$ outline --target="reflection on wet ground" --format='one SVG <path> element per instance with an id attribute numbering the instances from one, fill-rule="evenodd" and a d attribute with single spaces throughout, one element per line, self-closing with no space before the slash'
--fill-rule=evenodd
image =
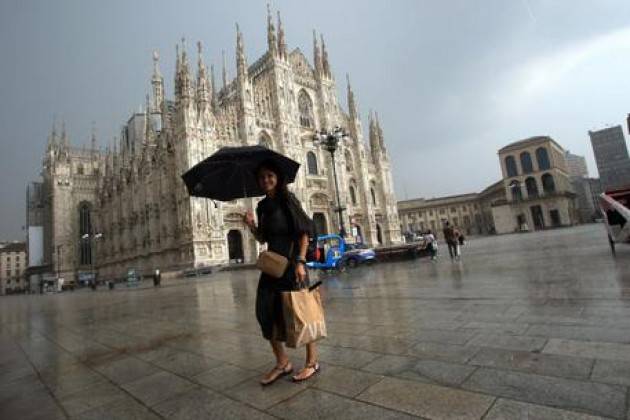
<path id="1" fill-rule="evenodd" d="M 630 418 L 630 246 L 619 247 L 617 258 L 612 257 L 601 224 L 537 233 L 473 239 L 463 249 L 463 260 L 452 263 L 443 250 L 437 263 L 426 259 L 362 267 L 347 273 L 322 277 L 330 336 L 319 347 L 323 371 L 307 383 L 295 384 L 286 379 L 262 389 L 257 378 L 274 363 L 267 343 L 261 338 L 254 314 L 257 274 L 253 271 L 222 272 L 204 278 L 175 280 L 158 289 L 81 291 L 47 296 L 13 296 L 0 299 L 0 419 L 18 419 L 293 418 L 528 418 L 553 419 Z M 290 351 L 294 365 L 302 364 L 303 351 Z"/>

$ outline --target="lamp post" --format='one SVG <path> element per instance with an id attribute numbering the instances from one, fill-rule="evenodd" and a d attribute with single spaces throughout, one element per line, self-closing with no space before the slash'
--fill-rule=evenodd
<path id="1" fill-rule="evenodd" d="M 336 170 L 335 153 L 339 147 L 340 142 L 349 136 L 341 127 L 337 126 L 331 131 L 321 130 L 314 133 L 313 140 L 316 146 L 321 146 L 330 153 L 333 171 L 337 204 L 336 211 L 338 215 L 340 236 L 345 237 L 346 235 L 345 226 L 343 218 L 343 212 L 346 208 L 341 205 L 339 188 Z"/>
<path id="2" fill-rule="evenodd" d="M 90 260 L 91 270 L 94 277 L 94 286 L 96 286 L 96 282 L 97 278 L 95 268 L 95 262 L 94 262 L 96 254 L 96 242 L 93 242 L 93 240 L 98 240 L 104 235 L 101 233 L 97 233 L 95 234 L 86 234 L 82 235 L 81 240 L 89 240 L 90 250 Z M 92 247 L 93 243 L 95 248 L 94 252 L 92 252 Z"/>

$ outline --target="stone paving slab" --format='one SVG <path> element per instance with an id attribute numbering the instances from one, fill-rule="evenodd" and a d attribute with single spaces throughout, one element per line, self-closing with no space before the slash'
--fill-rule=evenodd
<path id="1" fill-rule="evenodd" d="M 474 373 L 463 385 L 464 388 L 473 391 L 482 392 L 503 397 L 541 405 L 546 405 L 571 410 L 582 411 L 601 416 L 622 419 L 625 415 L 626 389 L 618 386 L 571 380 L 538 375 L 481 368 Z"/>
<path id="2" fill-rule="evenodd" d="M 422 360 L 414 357 L 404 356 L 385 355 L 362 368 L 364 370 L 378 374 L 413 380 L 428 383 L 452 386 L 458 386 L 471 374 L 476 370 L 476 367 L 434 360 Z"/>
<path id="3" fill-rule="evenodd" d="M 531 352 L 507 350 L 495 348 L 482 348 L 468 363 L 474 365 L 487 367 L 513 370 L 549 376 L 554 376 L 577 379 L 588 379 L 595 360 L 590 359 Z"/>
<path id="4" fill-rule="evenodd" d="M 517 419 L 538 420 L 599 420 L 604 418 L 587 414 L 553 408 L 526 403 L 503 399 L 499 399 L 492 408 L 484 420 L 513 420 Z"/>
<path id="5" fill-rule="evenodd" d="M 313 379 L 309 381 L 309 386 L 344 396 L 351 397 L 355 397 L 367 388 L 383 379 L 382 376 L 347 368 L 329 365 L 330 366 L 322 366 L 321 370 Z"/>
<path id="6" fill-rule="evenodd" d="M 116 419 L 137 420 L 158 420 L 162 418 L 140 403 L 129 397 L 125 397 L 109 404 L 100 406 L 71 417 L 72 420 L 112 420 Z"/>
<path id="7" fill-rule="evenodd" d="M 193 383 L 168 372 L 161 371 L 156 373 L 122 385 L 124 389 L 147 406 L 152 406 L 166 399 L 187 391 L 198 386 Z"/>
<path id="8" fill-rule="evenodd" d="M 450 388 L 391 378 L 386 378 L 369 388 L 357 397 L 357 399 L 425 418 L 438 419 L 479 419 L 484 415 L 494 401 L 494 397 L 471 392 L 456 390 Z"/>
<path id="9" fill-rule="evenodd" d="M 550 339 L 543 351 L 544 353 L 565 355 L 572 356 L 590 358 L 594 358 L 610 360 L 616 360 L 630 362 L 630 344 L 605 343 L 599 342 L 588 342 L 572 340 L 554 339 Z"/>
<path id="10" fill-rule="evenodd" d="M 523 336 L 518 336 L 503 334 L 481 333 L 468 342 L 469 345 L 474 346 L 494 347 L 511 350 L 534 351 L 541 351 L 548 339 L 544 338 Z"/>
<path id="11" fill-rule="evenodd" d="M 628 386 L 630 386 L 630 362 L 617 361 L 611 360 L 596 360 L 591 376 L 591 380 L 598 382 Z"/>
<path id="12" fill-rule="evenodd" d="M 307 389 L 294 397 L 271 408 L 269 411 L 273 415 L 283 419 L 322 419 L 345 420 L 403 420 L 417 418 L 398 411 L 389 410 L 384 408 L 325 392 L 312 389 Z"/>
<path id="13" fill-rule="evenodd" d="M 227 398 L 212 391 L 203 389 L 193 389 L 179 395 L 155 406 L 154 408 L 162 417 L 174 420 L 213 419 L 219 420 L 234 419 L 270 420 L 274 417 Z"/>

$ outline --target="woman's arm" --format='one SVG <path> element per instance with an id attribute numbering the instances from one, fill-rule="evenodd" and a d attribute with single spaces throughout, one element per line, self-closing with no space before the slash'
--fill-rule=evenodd
<path id="1" fill-rule="evenodd" d="M 298 253 L 296 257 L 296 265 L 295 272 L 296 278 L 299 282 L 303 283 L 307 278 L 305 265 L 306 263 L 306 251 L 307 253 L 309 239 L 307 234 L 304 233 L 299 236 L 298 242 Z"/>
<path id="2" fill-rule="evenodd" d="M 253 211 L 249 210 L 244 214 L 243 218 L 243 222 L 250 228 L 250 230 L 254 236 L 255 239 L 261 244 L 265 242 L 261 232 L 259 228 L 256 225 L 254 218 Z"/>

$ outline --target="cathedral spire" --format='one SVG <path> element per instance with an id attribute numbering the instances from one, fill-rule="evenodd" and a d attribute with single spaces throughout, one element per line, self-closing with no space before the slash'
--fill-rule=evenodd
<path id="1" fill-rule="evenodd" d="M 181 93 L 181 78 L 180 80 L 181 72 L 181 63 L 179 49 L 179 44 L 176 44 L 175 49 L 176 49 L 176 53 L 175 76 L 175 84 L 174 82 L 175 96 L 178 97 Z"/>
<path id="2" fill-rule="evenodd" d="M 67 135 L 65 122 L 66 121 L 62 120 L 61 139 L 61 145 L 64 149 L 68 149 L 69 147 L 69 140 Z"/>
<path id="3" fill-rule="evenodd" d="M 210 84 L 211 100 L 211 104 L 212 110 L 216 112 L 218 106 L 217 101 L 217 95 L 218 91 L 215 79 L 215 71 L 214 66 L 215 65 L 211 64 L 210 69 Z"/>
<path id="4" fill-rule="evenodd" d="M 375 113 L 376 119 L 376 131 L 378 136 L 380 149 L 384 152 L 386 149 L 384 141 L 383 131 L 381 127 L 379 118 L 378 113 Z"/>
<path id="5" fill-rule="evenodd" d="M 96 122 L 92 121 L 91 136 L 91 151 L 94 152 L 95 152 L 97 148 L 96 143 L 97 143 L 96 138 L 96 128 L 95 123 Z"/>
<path id="6" fill-rule="evenodd" d="M 182 99 L 188 99 L 191 97 L 192 89 L 192 83 L 190 71 L 185 42 L 185 38 L 182 38 L 182 47 L 181 70 L 181 77 L 180 75 L 181 83 L 181 93 L 180 95 Z"/>
<path id="7" fill-rule="evenodd" d="M 275 32 L 275 28 L 273 22 L 272 16 L 269 3 L 267 3 L 267 31 L 268 51 L 272 57 L 276 57 L 278 53 L 276 38 Z"/>
<path id="8" fill-rule="evenodd" d="M 331 74 L 330 67 L 328 59 L 328 54 L 326 48 L 324 39 L 323 34 L 320 34 L 321 39 L 322 57 L 322 66 L 323 74 L 330 78 Z"/>
<path id="9" fill-rule="evenodd" d="M 211 87 L 208 80 L 206 67 L 203 61 L 202 50 L 202 45 L 201 41 L 197 41 L 198 57 L 197 85 L 196 97 L 197 101 L 200 106 L 206 106 L 209 102 L 212 95 Z"/>
<path id="10" fill-rule="evenodd" d="M 282 23 L 281 18 L 280 11 L 277 11 L 278 38 L 277 45 L 278 43 L 278 51 L 279 57 L 286 60 L 287 58 L 287 47 L 285 38 L 285 34 Z"/>
<path id="11" fill-rule="evenodd" d="M 354 119 L 358 118 L 358 114 L 354 95 L 350 82 L 349 74 L 347 73 L 346 72 L 347 86 L 347 99 L 348 107 L 350 118 L 354 120 Z"/>
<path id="12" fill-rule="evenodd" d="M 222 87 L 224 90 L 227 86 L 227 67 L 225 50 L 222 50 Z"/>
<path id="13" fill-rule="evenodd" d="M 236 49 L 236 57 L 237 71 L 237 75 L 239 82 L 243 82 L 247 77 L 247 64 L 244 49 L 244 45 L 242 33 L 241 33 L 237 22 L 236 27 L 237 36 Z"/>
<path id="14" fill-rule="evenodd" d="M 152 86 L 153 90 L 153 97 L 152 112 L 159 112 L 161 108 L 162 102 L 164 99 L 164 83 L 163 78 L 159 69 L 159 55 L 158 51 L 153 51 L 153 73 L 151 81 Z"/>
<path id="15" fill-rule="evenodd" d="M 377 127 L 375 122 L 374 115 L 372 110 L 370 110 L 369 115 L 369 139 L 370 149 L 373 157 L 377 155 L 380 148 L 380 143 L 379 141 Z"/>
<path id="16" fill-rule="evenodd" d="M 321 75 L 322 71 L 322 63 L 320 50 L 315 29 L 313 29 L 313 43 L 314 65 L 316 73 L 316 74 Z"/>

